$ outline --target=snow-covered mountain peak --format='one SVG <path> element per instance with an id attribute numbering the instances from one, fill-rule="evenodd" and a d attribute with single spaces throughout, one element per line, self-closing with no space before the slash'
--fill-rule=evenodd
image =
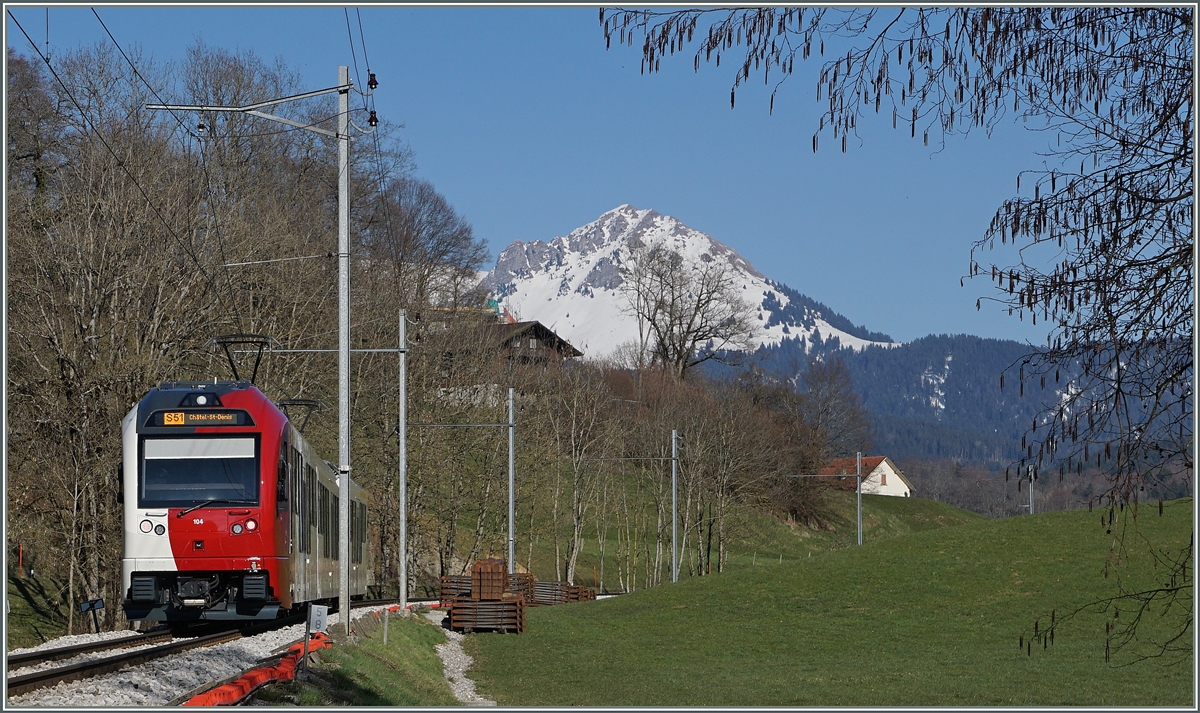
<path id="1" fill-rule="evenodd" d="M 769 280 L 733 249 L 671 216 L 622 204 L 582 227 L 549 241 L 513 242 L 500 253 L 496 264 L 480 284 L 518 319 L 540 321 L 593 358 L 609 357 L 621 344 L 637 340 L 636 320 L 630 312 L 622 288 L 621 268 L 628 263 L 632 252 L 642 246 L 661 245 L 677 252 L 690 263 L 720 259 L 731 264 L 747 303 L 758 310 L 758 344 L 777 344 L 784 338 L 823 339 L 837 338 L 843 346 L 861 348 L 873 342 L 831 325 L 830 320 L 856 332 L 847 320 L 782 285 Z"/>

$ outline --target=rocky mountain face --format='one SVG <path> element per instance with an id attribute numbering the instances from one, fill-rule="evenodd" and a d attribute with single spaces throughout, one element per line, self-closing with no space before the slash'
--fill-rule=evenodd
<path id="1" fill-rule="evenodd" d="M 834 339 L 841 346 L 859 349 L 875 344 L 891 344 L 890 338 L 852 325 L 845 317 L 781 284 L 770 280 L 732 249 L 704 233 L 691 229 L 675 218 L 625 204 L 603 214 L 597 220 L 549 241 L 514 242 L 502 251 L 494 268 L 483 278 L 482 286 L 518 319 L 540 321 L 592 358 L 609 357 L 620 344 L 637 340 L 637 326 L 623 291 L 622 266 L 629 264 L 631 251 L 641 246 L 662 245 L 671 248 L 690 261 L 722 260 L 730 264 L 745 300 L 756 312 L 758 323 L 756 346 L 777 345 L 787 338 L 827 342 Z"/>

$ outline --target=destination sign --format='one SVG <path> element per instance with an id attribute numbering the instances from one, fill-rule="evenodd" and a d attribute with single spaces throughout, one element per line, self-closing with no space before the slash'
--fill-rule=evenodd
<path id="1" fill-rule="evenodd" d="M 201 411 L 160 411 L 153 414 L 147 426 L 160 427 L 190 427 L 213 426 L 249 426 L 254 425 L 248 414 L 241 410 L 214 410 L 210 409 Z"/>

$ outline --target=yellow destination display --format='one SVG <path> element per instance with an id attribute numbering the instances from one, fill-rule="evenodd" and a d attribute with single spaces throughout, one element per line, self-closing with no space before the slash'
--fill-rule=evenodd
<path id="1" fill-rule="evenodd" d="M 189 411 L 171 411 L 161 412 L 161 426 L 167 427 L 228 426 L 252 425 L 242 411 L 214 411 L 210 410 L 197 412 Z"/>

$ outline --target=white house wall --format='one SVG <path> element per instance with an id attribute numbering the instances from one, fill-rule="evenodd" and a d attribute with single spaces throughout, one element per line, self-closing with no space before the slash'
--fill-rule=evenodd
<path id="1" fill-rule="evenodd" d="M 909 488 L 904 481 L 891 467 L 886 459 L 878 465 L 871 473 L 864 477 L 862 488 L 863 494 L 870 494 L 903 497 L 910 496 Z M 884 474 L 886 474 L 886 485 L 882 484 Z"/>

